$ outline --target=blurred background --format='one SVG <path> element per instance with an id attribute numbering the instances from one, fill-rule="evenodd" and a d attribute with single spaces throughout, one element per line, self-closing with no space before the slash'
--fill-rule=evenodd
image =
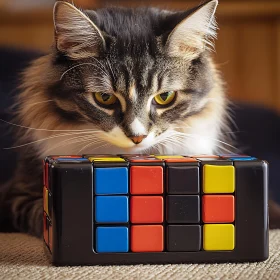
<path id="1" fill-rule="evenodd" d="M 228 93 L 233 100 L 248 102 L 280 111 L 280 0 L 221 0 L 217 12 L 217 18 L 220 30 L 216 46 L 216 61 L 223 73 L 228 87 Z M 53 40 L 52 9 L 55 0 L 0 0 L 0 46 L 47 52 Z M 199 0 L 195 1 L 181 0 L 144 0 L 138 1 L 134 0 L 73 0 L 76 6 L 84 8 L 97 8 L 106 5 L 119 5 L 128 6 L 151 5 L 165 8 L 178 9 L 185 9 L 195 6 L 202 2 Z"/>

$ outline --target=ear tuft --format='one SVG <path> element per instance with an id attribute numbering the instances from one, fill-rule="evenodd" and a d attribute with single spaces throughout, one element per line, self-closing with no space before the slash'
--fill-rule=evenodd
<path id="1" fill-rule="evenodd" d="M 81 59 L 93 56 L 96 57 L 100 56 L 101 52 L 105 50 L 105 40 L 100 31 L 94 23 L 90 20 L 88 16 L 71 4 L 67 2 L 59 1 L 55 3 L 53 14 L 55 30 L 56 47 L 60 51 L 64 53 L 68 56 L 73 59 Z"/>
<path id="2" fill-rule="evenodd" d="M 166 46 L 169 56 L 181 57 L 192 60 L 193 59 L 206 49 L 211 50 L 215 47 L 213 41 L 216 37 L 216 30 L 217 28 L 215 18 L 215 12 L 218 4 L 218 0 L 212 0 L 202 5 L 197 9 L 189 15 L 175 27 L 168 37 Z"/>

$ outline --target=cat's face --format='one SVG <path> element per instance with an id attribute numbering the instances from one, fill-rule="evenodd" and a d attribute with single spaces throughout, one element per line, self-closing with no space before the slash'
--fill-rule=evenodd
<path id="1" fill-rule="evenodd" d="M 157 143 L 159 138 L 163 139 L 162 133 L 180 126 L 181 122 L 191 115 L 200 111 L 205 104 L 204 98 L 211 89 L 213 81 L 211 76 L 207 76 L 207 63 L 203 57 L 190 62 L 181 62 L 176 58 L 170 58 L 163 53 L 153 56 L 147 52 L 137 59 L 129 54 L 123 55 L 121 59 L 110 56 L 100 60 L 87 59 L 86 65 L 79 66 L 63 76 L 58 89 L 60 94 L 65 90 L 67 98 L 67 112 L 73 106 L 73 112 L 78 113 L 80 118 L 93 123 L 103 131 L 102 138 L 111 143 L 123 148 L 134 148 L 138 150 L 149 147 Z M 62 98 L 59 103 L 62 109 L 65 105 Z"/>
<path id="2" fill-rule="evenodd" d="M 53 107 L 61 122 L 71 122 L 77 126 L 93 125 L 99 132 L 98 137 L 116 146 L 138 152 L 158 144 L 167 137 L 171 137 L 173 131 L 182 131 L 197 122 L 187 122 L 194 116 L 200 116 L 201 121 L 207 114 L 209 100 L 213 99 L 213 89 L 217 88 L 217 76 L 209 55 L 209 47 L 215 34 L 214 14 L 217 4 L 217 0 L 212 0 L 196 9 L 186 12 L 171 12 L 154 9 L 122 9 L 114 8 L 82 12 L 67 2 L 57 2 L 54 11 L 56 44 L 51 65 L 52 81 L 49 81 L 47 93 L 54 102 Z M 198 131 L 199 121 L 194 130 Z"/>

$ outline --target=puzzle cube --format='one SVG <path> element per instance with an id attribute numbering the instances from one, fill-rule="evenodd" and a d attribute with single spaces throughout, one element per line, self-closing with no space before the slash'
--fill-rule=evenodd
<path id="1" fill-rule="evenodd" d="M 174 155 L 94 155 L 50 156 L 44 160 L 43 192 L 44 208 L 44 241 L 54 265 L 94 265 L 147 263 L 151 264 L 201 262 L 228 262 L 261 261 L 268 258 L 268 219 L 267 200 L 268 166 L 266 162 L 250 156 L 231 154 L 227 155 L 194 155 L 190 156 Z"/>

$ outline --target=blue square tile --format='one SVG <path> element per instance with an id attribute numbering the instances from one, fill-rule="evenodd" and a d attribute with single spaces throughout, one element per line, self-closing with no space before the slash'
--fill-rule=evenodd
<path id="1" fill-rule="evenodd" d="M 235 161 L 248 161 L 257 160 L 257 158 L 253 157 L 234 157 L 230 158 L 230 160 Z"/>
<path id="2" fill-rule="evenodd" d="M 127 194 L 128 192 L 128 169 L 125 167 L 113 167 L 111 168 L 95 168 L 94 181 L 95 188 L 95 192 L 97 195 L 118 194 Z"/>
<path id="3" fill-rule="evenodd" d="M 103 223 L 124 223 L 128 222 L 129 218 L 128 201 L 128 197 L 126 196 L 96 196 L 95 201 L 95 218 L 96 222 Z"/>
<path id="4" fill-rule="evenodd" d="M 109 252 L 107 253 L 124 252 L 128 252 L 129 241 L 128 234 L 128 228 L 126 227 L 97 227 L 96 232 L 96 251 L 99 253 L 104 253 Z"/>

